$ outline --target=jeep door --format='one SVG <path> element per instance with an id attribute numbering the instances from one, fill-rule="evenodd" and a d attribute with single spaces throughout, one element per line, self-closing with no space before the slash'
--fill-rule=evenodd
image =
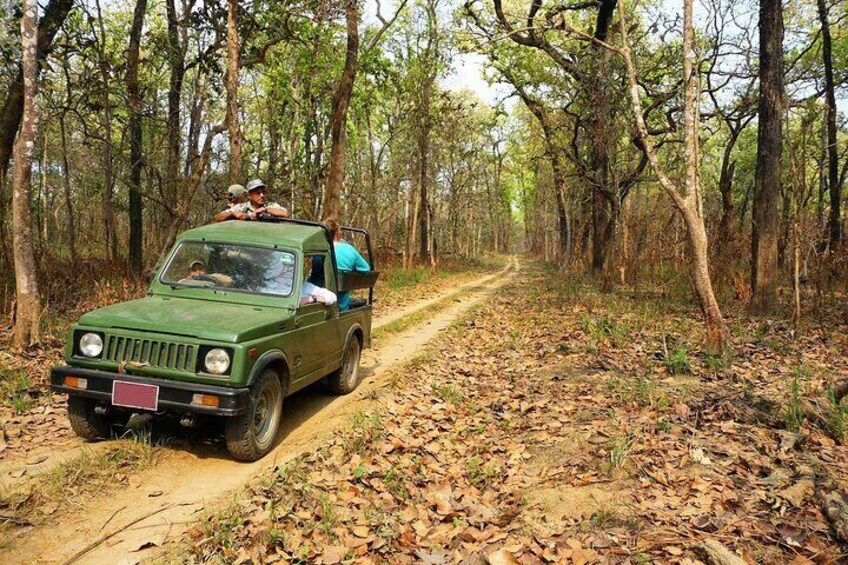
<path id="1" fill-rule="evenodd" d="M 324 376 L 335 368 L 334 363 L 338 362 L 342 345 L 340 341 L 338 323 L 339 312 L 337 304 L 328 305 L 320 303 L 298 305 L 295 317 L 295 322 L 297 330 L 296 351 L 294 362 L 296 369 L 296 380 L 304 379 L 308 381 L 316 380 Z M 306 256 L 324 259 L 325 269 L 331 268 L 328 263 L 329 260 L 325 254 L 310 254 Z M 325 280 L 332 281 L 333 277 L 326 277 Z"/>

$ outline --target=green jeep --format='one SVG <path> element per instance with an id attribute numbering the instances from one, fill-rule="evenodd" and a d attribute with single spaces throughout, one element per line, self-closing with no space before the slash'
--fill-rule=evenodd
<path id="1" fill-rule="evenodd" d="M 370 346 L 373 288 L 376 278 L 368 231 L 344 227 L 365 237 L 371 273 L 337 273 L 331 235 L 324 224 L 297 220 L 233 221 L 204 226 L 183 232 L 152 281 L 146 297 L 87 312 L 71 330 L 65 353 L 66 366 L 52 368 L 51 389 L 68 394 L 68 416 L 75 433 L 88 440 L 108 437 L 112 426 L 125 426 L 133 412 L 176 415 L 184 426 L 192 427 L 201 416 L 224 417 L 226 445 L 233 458 L 246 461 L 258 460 L 272 449 L 280 425 L 283 398 L 323 378 L 332 392 L 346 395 L 358 386 L 361 349 Z M 341 313 L 338 306 L 300 298 L 307 281 L 335 292 L 368 288 L 368 299 L 354 299 L 349 310 Z"/>

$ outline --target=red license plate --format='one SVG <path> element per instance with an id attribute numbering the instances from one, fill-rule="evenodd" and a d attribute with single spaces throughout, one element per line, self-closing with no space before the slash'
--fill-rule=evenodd
<path id="1" fill-rule="evenodd" d="M 158 410 L 159 390 L 159 386 L 121 381 L 113 381 L 112 400 L 112 405 L 157 411 Z"/>

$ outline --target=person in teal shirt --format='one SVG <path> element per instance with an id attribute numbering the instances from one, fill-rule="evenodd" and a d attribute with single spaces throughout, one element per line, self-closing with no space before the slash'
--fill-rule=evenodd
<path id="1" fill-rule="evenodd" d="M 337 220 L 328 220 L 327 225 L 332 235 L 334 243 L 334 251 L 337 270 L 340 272 L 367 272 L 371 270 L 368 263 L 354 246 L 347 242 L 342 240 L 342 233 L 341 226 Z M 337 296 L 340 311 L 347 311 L 350 307 L 350 295 L 349 291 L 340 291 Z"/>

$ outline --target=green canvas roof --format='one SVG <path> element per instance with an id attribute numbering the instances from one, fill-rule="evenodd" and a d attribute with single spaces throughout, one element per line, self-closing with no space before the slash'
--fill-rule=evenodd
<path id="1" fill-rule="evenodd" d="M 319 227 L 283 222 L 228 221 L 210 224 L 183 232 L 177 240 L 202 240 L 259 245 L 275 245 L 310 251 L 324 251 L 328 249 L 329 245 L 323 230 Z"/>

